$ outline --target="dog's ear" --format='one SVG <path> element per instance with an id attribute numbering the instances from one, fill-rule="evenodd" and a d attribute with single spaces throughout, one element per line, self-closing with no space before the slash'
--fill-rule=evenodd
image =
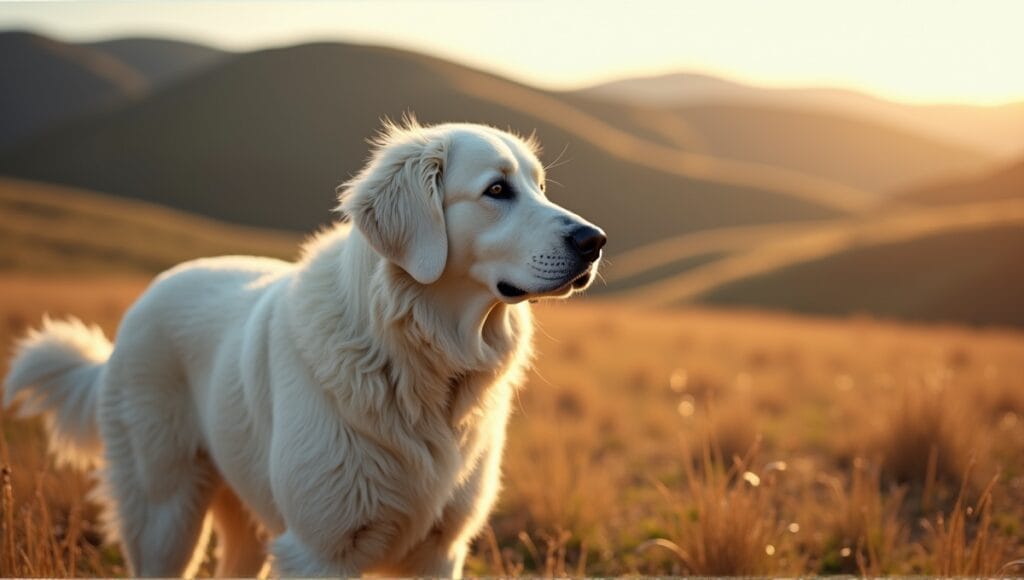
<path id="1" fill-rule="evenodd" d="M 388 133 L 381 138 L 369 163 L 356 177 L 341 187 L 341 210 L 348 214 L 376 251 L 399 266 L 421 284 L 431 284 L 441 277 L 447 260 L 448 243 L 443 208 L 443 172 L 447 154 L 447 140 L 439 136 L 428 136 L 418 129 L 399 129 L 390 125 Z"/>

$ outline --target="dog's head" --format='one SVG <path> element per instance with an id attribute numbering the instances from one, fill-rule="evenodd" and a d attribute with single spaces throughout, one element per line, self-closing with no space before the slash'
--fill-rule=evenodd
<path id="1" fill-rule="evenodd" d="M 462 279 L 486 289 L 506 304 L 544 297 L 565 297 L 588 286 L 593 280 L 606 239 L 604 232 L 584 219 L 546 199 L 545 174 L 533 142 L 487 126 L 464 124 L 447 124 L 423 128 L 410 121 L 402 126 L 387 124 L 366 167 L 342 188 L 342 208 L 378 253 L 399 266 L 420 284 L 429 285 L 444 279 Z"/>

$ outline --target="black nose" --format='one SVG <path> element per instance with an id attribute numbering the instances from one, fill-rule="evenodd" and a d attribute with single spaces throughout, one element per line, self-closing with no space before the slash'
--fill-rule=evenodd
<path id="1" fill-rule="evenodd" d="M 606 235 L 600 229 L 587 225 L 583 225 L 574 230 L 567 238 L 569 245 L 577 251 L 585 259 L 590 262 L 594 262 L 600 257 L 602 248 L 605 244 L 607 240 Z"/>

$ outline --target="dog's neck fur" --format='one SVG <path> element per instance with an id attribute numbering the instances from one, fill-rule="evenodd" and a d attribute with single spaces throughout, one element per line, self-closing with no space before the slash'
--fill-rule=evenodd
<path id="1" fill-rule="evenodd" d="M 505 305 L 484 289 L 444 278 L 429 286 L 420 285 L 401 269 L 381 258 L 357 229 L 341 225 L 311 241 L 305 248 L 307 266 L 293 287 L 296 307 L 292 317 L 297 325 L 316 316 L 356 323 L 352 326 L 336 327 L 297 346 L 307 361 L 322 361 L 310 367 L 317 383 L 340 398 L 354 412 L 376 415 L 382 405 L 397 405 L 407 421 L 414 424 L 427 418 L 421 415 L 446 415 L 446 422 L 458 423 L 479 404 L 486 404 L 485 387 L 503 382 L 518 382 L 525 366 L 526 341 L 530 341 L 529 305 Z M 346 277 L 370 281 L 360 286 L 343 283 Z M 369 378 L 389 376 L 388 385 L 373 384 Z M 356 377 L 343 385 L 338 377 Z M 483 374 L 483 380 L 471 380 L 476 374 Z"/>

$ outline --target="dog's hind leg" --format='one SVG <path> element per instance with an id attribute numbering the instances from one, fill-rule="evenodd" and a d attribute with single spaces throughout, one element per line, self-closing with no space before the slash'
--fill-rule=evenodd
<path id="1" fill-rule="evenodd" d="M 186 445 L 173 445 L 175 430 L 163 422 L 164 417 L 146 413 L 135 413 L 128 417 L 132 422 L 129 426 L 119 417 L 108 415 L 102 426 L 105 448 L 103 472 L 104 493 L 115 506 L 114 525 L 133 576 L 180 576 L 201 563 L 205 544 L 207 513 L 221 478 L 204 452 L 192 450 Z M 162 445 L 155 444 L 154 439 L 162 439 Z"/>
<path id="2" fill-rule="evenodd" d="M 180 472 L 170 475 L 179 483 L 169 496 L 154 498 L 129 474 L 112 466 L 107 469 L 118 473 L 108 473 L 108 485 L 116 503 L 118 531 L 124 552 L 134 575 L 150 577 L 164 577 L 181 576 L 202 562 L 209 527 L 206 517 L 216 483 L 216 475 L 209 466 L 185 465 Z"/>
<path id="3" fill-rule="evenodd" d="M 212 505 L 212 511 L 214 518 L 214 527 L 217 538 L 217 558 L 216 577 L 254 577 L 259 573 L 266 559 L 265 539 L 261 535 L 260 530 L 233 491 L 225 484 L 220 487 L 216 493 Z"/>

